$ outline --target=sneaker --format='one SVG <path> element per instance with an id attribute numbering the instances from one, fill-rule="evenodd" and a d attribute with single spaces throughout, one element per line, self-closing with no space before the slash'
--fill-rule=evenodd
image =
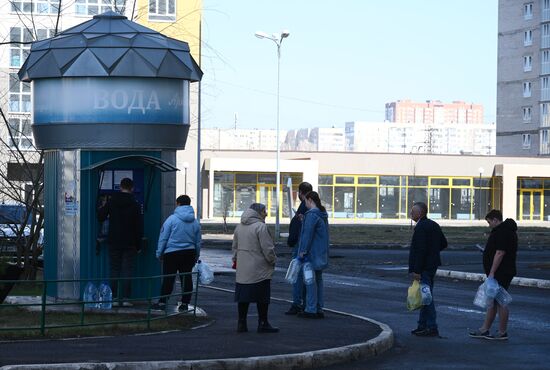
<path id="1" fill-rule="evenodd" d="M 296 315 L 302 312 L 302 310 L 299 306 L 293 305 L 289 308 L 289 310 L 285 312 L 285 315 Z"/>
<path id="2" fill-rule="evenodd" d="M 297 317 L 303 318 L 314 319 L 318 319 L 320 318 L 317 313 L 313 313 L 307 312 L 304 311 L 297 314 Z"/>
<path id="3" fill-rule="evenodd" d="M 492 340 L 506 340 L 508 339 L 508 335 L 507 332 L 503 333 L 497 332 L 493 335 L 488 335 L 484 337 L 485 339 Z"/>
<path id="4" fill-rule="evenodd" d="M 426 329 L 416 332 L 416 334 L 414 335 L 421 337 L 438 337 L 439 335 L 438 329 L 436 328 L 426 328 Z"/>
<path id="5" fill-rule="evenodd" d="M 178 307 L 178 311 L 181 312 L 188 312 L 189 310 L 188 304 L 182 304 Z"/>
<path id="6" fill-rule="evenodd" d="M 323 311 L 319 311 L 316 313 L 317 317 L 317 318 L 322 319 L 326 318 L 325 317 L 325 315 Z"/>
<path id="7" fill-rule="evenodd" d="M 414 335 L 415 335 L 419 332 L 426 330 L 426 328 L 424 327 L 419 327 L 411 331 L 411 334 Z"/>
<path id="8" fill-rule="evenodd" d="M 156 311 L 164 311 L 166 308 L 166 304 L 162 303 L 156 303 L 150 306 L 151 310 Z"/>
<path id="9" fill-rule="evenodd" d="M 489 330 L 483 331 L 482 331 L 478 329 L 477 330 L 473 330 L 469 331 L 469 336 L 473 338 L 486 338 L 490 336 L 490 334 Z"/>

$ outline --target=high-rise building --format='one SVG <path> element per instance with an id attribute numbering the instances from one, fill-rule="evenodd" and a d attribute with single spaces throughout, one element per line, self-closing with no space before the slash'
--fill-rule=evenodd
<path id="1" fill-rule="evenodd" d="M 385 119 L 390 122 L 403 123 L 423 123 L 427 124 L 454 123 L 483 124 L 483 106 L 479 104 L 472 104 L 461 101 L 454 101 L 451 103 L 443 103 L 440 101 L 415 102 L 410 100 L 399 100 L 385 104 Z"/>
<path id="2" fill-rule="evenodd" d="M 498 61 L 497 84 L 497 154 L 519 156 L 550 155 L 548 133 L 550 125 L 550 0 L 499 0 L 498 19 Z"/>

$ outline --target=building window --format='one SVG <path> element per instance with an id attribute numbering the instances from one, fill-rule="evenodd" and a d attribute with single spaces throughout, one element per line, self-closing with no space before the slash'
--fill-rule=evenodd
<path id="1" fill-rule="evenodd" d="M 524 44 L 525 46 L 529 46 L 532 45 L 533 39 L 533 32 L 532 30 L 528 30 L 524 32 Z"/>
<path id="2" fill-rule="evenodd" d="M 524 5 L 524 19 L 527 20 L 532 19 L 533 17 L 533 3 L 527 3 L 525 4 Z"/>
<path id="3" fill-rule="evenodd" d="M 543 77 L 541 80 L 541 88 L 544 89 L 548 89 L 549 87 L 549 77 Z"/>
<path id="4" fill-rule="evenodd" d="M 550 9 L 550 0 L 543 0 L 543 9 L 545 10 Z"/>
<path id="5" fill-rule="evenodd" d="M 550 51 L 548 50 L 544 50 L 542 51 L 542 55 L 541 57 L 542 63 L 549 63 L 550 61 Z"/>
<path id="6" fill-rule="evenodd" d="M 522 134 L 522 148 L 525 149 L 530 149 L 531 145 L 531 134 Z"/>
<path id="7" fill-rule="evenodd" d="M 10 30 L 10 42 L 14 42 L 16 44 L 10 44 L 10 67 L 19 68 L 29 55 L 30 45 L 32 41 L 45 39 L 54 35 L 54 30 L 42 29 L 36 29 L 36 39 L 33 35 L 31 30 L 27 28 L 17 27 L 12 27 Z"/>
<path id="8" fill-rule="evenodd" d="M 523 107 L 523 122 L 525 123 L 529 123 L 531 122 L 532 108 L 531 106 L 526 106 L 528 107 Z"/>
<path id="9" fill-rule="evenodd" d="M 78 15 L 95 15 L 103 13 L 112 10 L 122 14 L 124 12 L 125 4 L 126 0 L 75 0 L 75 13 Z"/>
<path id="10" fill-rule="evenodd" d="M 531 88 L 532 86 L 531 82 L 523 82 L 523 97 L 531 97 Z"/>
<path id="11" fill-rule="evenodd" d="M 532 70 L 532 57 L 531 55 L 527 55 L 523 57 L 523 68 L 524 72 L 527 72 Z"/>
<path id="12" fill-rule="evenodd" d="M 9 73 L 9 112 L 31 112 L 31 98 L 30 83 L 20 81 L 16 73 Z"/>
<path id="13" fill-rule="evenodd" d="M 149 0 L 149 20 L 166 21 L 176 21 L 176 6 L 175 4 L 176 0 Z"/>
<path id="14" fill-rule="evenodd" d="M 541 141 L 543 145 L 547 145 L 548 143 L 548 130 L 542 130 L 541 133 Z"/>
<path id="15" fill-rule="evenodd" d="M 58 12 L 59 0 L 11 0 L 11 11 L 15 13 L 27 13 L 50 14 L 54 14 Z"/>
<path id="16" fill-rule="evenodd" d="M 10 132 L 7 139 L 11 148 L 18 148 L 24 150 L 33 149 L 34 145 L 33 141 L 31 125 L 29 117 L 20 118 L 16 117 L 11 117 L 8 121 Z"/>

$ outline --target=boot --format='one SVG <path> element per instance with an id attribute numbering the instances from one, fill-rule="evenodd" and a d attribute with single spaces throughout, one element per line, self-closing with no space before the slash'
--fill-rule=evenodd
<path id="1" fill-rule="evenodd" d="M 238 320 L 238 323 L 237 332 L 248 332 L 247 323 L 246 319 L 244 320 Z"/>
<path id="2" fill-rule="evenodd" d="M 265 321 L 259 321 L 257 332 L 260 333 L 275 333 L 279 332 L 279 328 L 273 327 L 270 324 L 267 320 Z"/>

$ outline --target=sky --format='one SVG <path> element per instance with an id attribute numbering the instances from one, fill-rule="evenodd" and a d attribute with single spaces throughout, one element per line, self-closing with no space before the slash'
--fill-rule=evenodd
<path id="1" fill-rule="evenodd" d="M 383 122 L 385 104 L 399 99 L 452 101 L 460 100 L 484 105 L 485 122 L 494 122 L 496 117 L 497 31 L 497 0 L 394 0 L 390 1 L 366 0 L 203 0 L 202 49 L 202 127 L 231 128 L 236 124 L 238 128 L 276 129 L 277 65 L 277 48 L 273 41 L 254 37 L 256 30 L 270 34 L 288 30 L 291 35 L 282 42 L 280 76 L 280 129 L 323 127 L 342 127 L 348 121 Z"/>

